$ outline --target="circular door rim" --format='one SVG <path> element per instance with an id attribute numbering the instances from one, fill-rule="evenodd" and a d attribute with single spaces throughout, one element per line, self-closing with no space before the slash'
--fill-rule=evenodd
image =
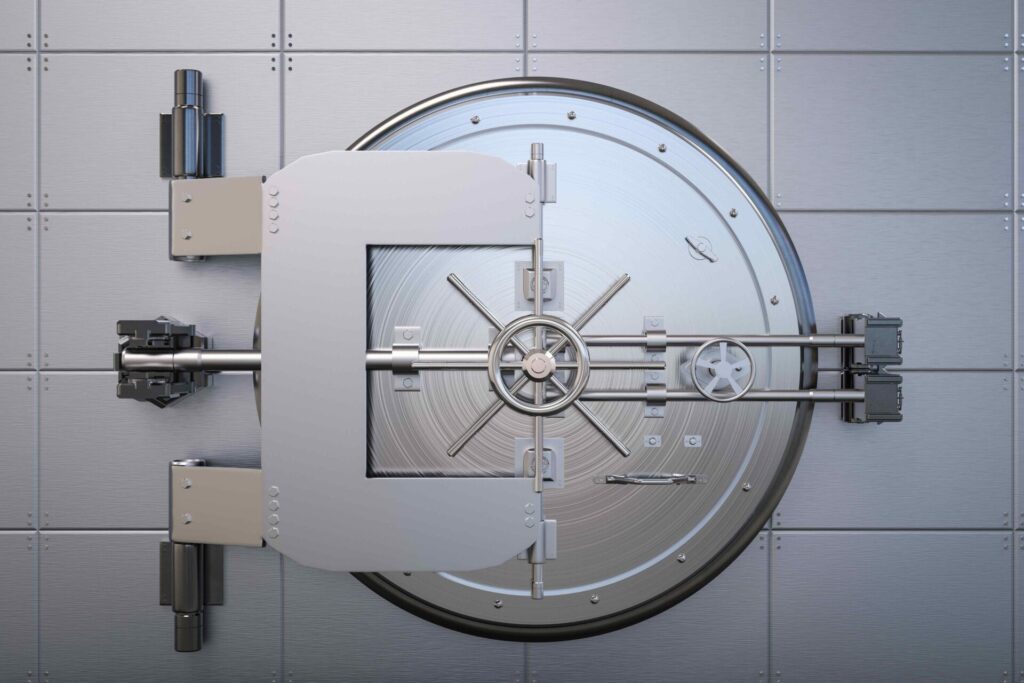
<path id="1" fill-rule="evenodd" d="M 606 633 L 640 622 L 677 604 L 710 582 L 737 558 L 764 527 L 788 486 L 800 458 L 813 410 L 813 402 L 798 401 L 794 415 L 793 425 L 784 455 L 765 496 L 745 523 L 724 546 L 724 550 L 697 571 L 662 594 L 619 612 L 594 619 L 561 624 L 536 626 L 488 621 L 463 615 L 431 603 L 424 598 L 408 591 L 378 573 L 354 573 L 356 578 L 380 596 L 407 611 L 436 624 L 472 635 L 504 640 L 538 642 L 576 639 Z M 526 94 L 546 93 L 594 99 L 625 107 L 637 114 L 654 120 L 704 146 L 707 152 L 723 164 L 760 212 L 773 236 L 791 284 L 807 283 L 802 266 L 781 218 L 747 172 L 719 146 L 685 119 L 661 106 L 625 91 L 590 82 L 560 78 L 516 78 L 487 81 L 456 88 L 419 102 L 380 123 L 351 145 L 349 151 L 367 150 L 398 129 L 445 106 L 475 98 L 517 93 Z M 810 293 L 806 287 L 792 287 L 800 334 L 816 334 L 816 327 Z M 802 388 L 814 386 L 817 372 L 817 352 L 811 348 L 802 351 L 800 379 Z"/>

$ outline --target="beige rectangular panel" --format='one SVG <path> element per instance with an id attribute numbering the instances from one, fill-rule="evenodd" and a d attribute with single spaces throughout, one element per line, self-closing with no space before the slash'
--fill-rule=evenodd
<path id="1" fill-rule="evenodd" d="M 257 468 L 227 467 L 194 467 L 172 466 L 170 470 L 171 516 L 171 538 L 174 542 L 262 547 L 263 510 L 262 471 Z"/>
<path id="2" fill-rule="evenodd" d="M 768 80 L 766 57 L 754 54 L 733 55 L 719 54 L 710 55 L 686 54 L 665 55 L 611 54 L 539 54 L 530 57 L 530 76 L 562 77 L 591 81 L 631 92 L 665 107 L 692 123 L 723 147 L 754 179 L 762 187 L 767 187 L 768 169 Z"/>
<path id="3" fill-rule="evenodd" d="M 346 148 L 359 137 L 386 118 L 427 97 L 469 83 L 521 75 L 522 56 L 517 54 L 345 54 L 323 55 L 304 54 L 288 55 L 290 71 L 286 72 L 285 103 L 285 162 L 289 163 L 304 155 Z M 386 76 L 387 87 L 381 87 L 381 76 Z"/>
<path id="4" fill-rule="evenodd" d="M 0 452 L 0 482 L 3 482 L 4 493 L 0 498 L 0 528 L 13 529 L 34 529 L 37 522 L 36 500 L 37 428 L 37 397 L 40 390 L 39 379 L 34 372 L 0 372 Z"/>
<path id="5" fill-rule="evenodd" d="M 240 177 L 178 180 L 171 181 L 171 252 L 173 256 L 199 256 L 259 254 L 262 248 L 262 182 L 260 176 L 238 176 Z M 276 217 L 276 210 L 270 213 Z"/>
<path id="6" fill-rule="evenodd" d="M 300 50 L 497 50 L 515 51 L 521 49 L 523 26 L 523 2 L 519 0 L 433 0 L 429 2 L 409 0 L 287 0 L 284 4 L 286 36 L 285 47 Z"/>
<path id="7" fill-rule="evenodd" d="M 774 0 L 774 48 L 787 50 L 846 51 L 1013 51 L 1013 4 L 1010 0 Z"/>
<path id="8" fill-rule="evenodd" d="M 3 606 L 3 617 L 0 621 L 0 680 L 11 681 L 35 681 L 44 679 L 27 676 L 28 672 L 36 672 L 38 648 L 37 589 L 36 577 L 38 538 L 34 531 L 19 532 L 0 532 L 0 574 L 5 578 L 0 584 L 0 602 Z"/>
<path id="9" fill-rule="evenodd" d="M 278 168 L 280 113 L 279 100 L 280 76 L 276 53 L 239 55 L 191 54 L 50 54 L 42 78 L 42 111 L 41 174 L 43 209 L 90 209 L 167 210 L 168 181 L 159 177 L 159 114 L 169 112 L 174 102 L 173 72 L 183 67 L 203 70 L 208 112 L 225 114 L 225 175 L 267 175 Z M 97 87 L 97 83 L 115 83 L 113 88 Z M 129 98 L 132 106 L 124 106 L 125 97 Z"/>
<path id="10" fill-rule="evenodd" d="M 768 3 L 762 0 L 631 0 L 528 0 L 529 49 L 548 50 L 646 50 L 657 51 L 680 50 L 765 50 L 768 27 Z"/>
<path id="11" fill-rule="evenodd" d="M 117 213 L 45 214 L 41 237 L 40 320 L 41 369 L 112 369 L 112 354 L 117 349 L 116 321 L 121 320 L 144 320 L 166 315 L 197 326 L 198 330 L 212 340 L 213 348 L 251 348 L 254 319 L 260 295 L 260 260 L 258 256 L 215 256 L 201 263 L 185 263 L 168 260 L 168 218 L 166 214 Z"/>
<path id="12" fill-rule="evenodd" d="M 877 210 L 1011 210 L 1013 177 L 1013 70 L 1011 56 L 996 54 L 787 54 L 773 56 L 774 96 L 773 205 L 778 209 Z"/>
<path id="13" fill-rule="evenodd" d="M 279 0 L 176 0 L 172 3 L 161 0 L 41 0 L 41 23 L 47 48 L 61 50 L 263 50 L 276 49 L 279 45 Z"/>
<path id="14" fill-rule="evenodd" d="M 0 251 L 0 316 L 4 324 L 0 345 L 0 369 L 23 369 L 35 367 L 37 359 L 36 340 L 36 253 L 37 215 L 29 213 L 0 213 L 0 237 L 2 244 Z"/>
<path id="15" fill-rule="evenodd" d="M 11 50 L 30 51 L 36 49 L 38 42 L 36 32 L 36 0 L 3 0 L 0 4 L 0 50 Z"/>
<path id="16" fill-rule="evenodd" d="M 0 82 L 3 88 L 3 103 L 0 109 L 0 161 L 0 209 L 17 210 L 34 209 L 37 205 L 35 182 L 36 168 L 36 99 L 37 57 L 31 54 L 0 54 Z"/>

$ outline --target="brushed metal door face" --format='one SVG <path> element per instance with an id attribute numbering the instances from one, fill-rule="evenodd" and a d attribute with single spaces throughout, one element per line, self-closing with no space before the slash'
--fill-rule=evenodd
<path id="1" fill-rule="evenodd" d="M 528 75 L 580 79 L 627 90 L 659 104 L 683 117 L 714 140 L 747 171 L 762 188 L 767 188 L 768 170 L 768 75 L 765 54 L 567 54 L 553 53 L 531 55 Z"/>
<path id="2" fill-rule="evenodd" d="M 493 50 L 520 51 L 523 43 L 523 2 L 519 0 L 492 0 L 482 3 L 475 0 L 435 0 L 429 3 L 411 2 L 404 0 L 376 0 L 369 2 L 358 0 L 286 0 L 283 4 L 287 36 L 286 46 L 298 50 L 379 50 L 426 51 L 430 50 L 461 51 Z"/>
<path id="3" fill-rule="evenodd" d="M 41 25 L 47 48 L 58 50 L 146 51 L 163 50 L 271 50 L 279 47 L 279 0 L 219 0 L 213 3 L 202 0 L 176 0 L 172 3 L 142 2 L 135 0 L 43 0 L 41 8 Z"/>
<path id="4" fill-rule="evenodd" d="M 1012 497 L 1012 424 L 1012 377 L 1010 373 L 978 372 L 915 372 L 906 374 L 903 389 L 905 406 L 912 406 L 896 429 L 878 429 L 845 423 L 821 413 L 813 421 L 799 466 L 773 518 L 773 528 L 1010 528 Z M 950 397 L 970 397 L 959 401 Z M 949 419 L 953 410 L 957 419 Z"/>
<path id="5" fill-rule="evenodd" d="M 751 184 L 723 170 L 724 159 L 707 166 L 709 149 L 691 132 L 666 127 L 612 95 L 581 95 L 568 86 L 543 86 L 526 97 L 515 82 L 470 96 L 453 95 L 407 123 L 400 116 L 357 145 L 381 149 L 477 151 L 515 162 L 523 159 L 532 142 L 544 142 L 546 158 L 558 164 L 558 202 L 544 206 L 545 259 L 564 263 L 564 319 L 573 320 L 623 272 L 633 279 L 585 329 L 589 335 L 643 330 L 644 315 L 659 315 L 668 329 L 688 334 L 798 334 L 805 324 L 799 303 L 806 294 L 798 267 L 780 260 L 788 244 Z M 456 627 L 502 637 L 535 638 L 544 628 L 608 630 L 620 614 L 672 592 L 687 593 L 685 581 L 728 563 L 766 521 L 750 517 L 759 498 L 777 495 L 788 476 L 776 480 L 799 451 L 788 441 L 804 428 L 795 403 L 667 405 L 664 419 L 644 418 L 643 404 L 593 404 L 593 409 L 633 452 L 627 461 L 575 412 L 548 421 L 548 436 L 565 439 L 565 487 L 545 490 L 545 516 L 558 520 L 558 558 L 545 566 L 545 599 L 530 600 L 527 564 L 513 559 L 494 569 L 455 573 L 388 573 L 367 579 L 377 590 L 399 592 L 469 620 Z M 445 450 L 492 400 L 483 374 L 453 371 L 425 378 L 422 393 L 395 392 L 389 373 L 373 373 L 370 382 L 370 467 L 377 476 L 515 475 L 515 439 L 532 433 L 529 419 L 510 410 L 502 412 L 453 459 Z M 444 280 L 454 272 L 504 321 L 517 317 L 515 263 L 528 258 L 528 251 L 394 247 L 370 249 L 369 340 L 374 349 L 390 345 L 396 325 L 419 325 L 427 348 L 476 348 L 488 345 L 488 325 Z M 757 350 L 758 386 L 797 388 L 800 381 L 800 352 L 792 349 Z M 627 472 L 693 472 L 707 475 L 708 485 L 688 487 L 605 486 L 603 476 Z M 603 372 L 590 381 L 593 388 L 624 389 L 642 386 L 643 376 L 629 370 Z M 671 349 L 667 355 L 670 387 L 686 386 L 686 353 Z M 685 237 L 700 234 L 714 246 L 716 262 L 690 254 Z M 637 349 L 599 349 L 602 358 L 638 360 Z M 685 435 L 701 435 L 702 447 L 684 447 Z M 650 435 L 660 436 L 662 447 L 649 447 Z"/>
<path id="6" fill-rule="evenodd" d="M 36 359 L 36 253 L 37 219 L 34 214 L 22 213 L 0 213 L 0 235 L 3 239 L 3 247 L 0 251 L 0 288 L 4 294 L 0 298 L 0 317 L 3 321 L 3 342 L 0 346 L 0 369 L 22 369 L 34 367 Z"/>
<path id="7" fill-rule="evenodd" d="M 214 348 L 250 348 L 260 285 L 259 256 L 217 257 L 203 263 L 173 262 L 167 258 L 167 214 L 158 213 L 67 214 L 51 213 L 44 216 L 40 244 L 40 338 L 42 369 L 110 369 L 117 341 L 113 323 L 121 319 L 152 319 L 163 314 L 195 325 L 213 340 Z"/>
<path id="8" fill-rule="evenodd" d="M 35 182 L 36 161 L 35 157 L 36 101 L 36 56 L 28 54 L 0 54 L 0 80 L 5 90 L 3 107 L 0 107 L 0 130 L 6 131 L 0 138 L 0 157 L 4 161 L 0 166 L 0 209 L 14 210 L 34 209 L 37 205 Z"/>
<path id="9" fill-rule="evenodd" d="M 528 0 L 529 49 L 546 50 L 662 51 L 679 50 L 756 50 L 765 48 L 768 28 L 768 4 L 760 0 L 716 0 L 712 2 L 697 0 L 634 0 L 627 2 L 612 0 L 589 0 L 584 3 L 572 0 Z"/>
<path id="10" fill-rule="evenodd" d="M 0 679 L 15 681 L 33 680 L 30 673 L 37 671 L 37 586 L 36 582 L 37 546 L 37 537 L 34 531 L 1 531 L 0 536 L 0 573 L 5 578 L 0 584 L 0 602 L 3 606 L 3 618 L 0 622 Z"/>
<path id="11" fill-rule="evenodd" d="M 368 129 L 409 104 L 468 83 L 521 75 L 522 55 L 489 54 L 295 54 L 288 57 L 290 70 L 286 74 L 285 103 L 285 162 L 289 163 L 305 155 L 346 148 Z M 387 74 L 388 88 L 378 87 L 381 73 Z"/>
<path id="12" fill-rule="evenodd" d="M 1005 0 L 995 0 L 988 2 L 965 2 L 961 0 L 858 0 L 852 3 L 845 0 L 776 0 L 774 4 L 774 48 L 786 50 L 837 51 L 972 51 L 1011 52 L 1013 43 L 1013 4 Z"/>
<path id="13" fill-rule="evenodd" d="M 222 374 L 214 378 L 214 387 L 166 409 L 157 411 L 151 404 L 117 399 L 112 388 L 117 380 L 114 372 L 43 372 L 40 402 L 40 507 L 42 528 L 113 528 L 158 529 L 167 527 L 167 465 L 173 459 L 204 458 L 212 465 L 258 467 L 260 462 L 260 432 L 254 404 L 251 374 Z"/>
<path id="14" fill-rule="evenodd" d="M 36 44 L 36 0 L 7 0 L 0 5 L 0 50 L 25 51 L 35 50 Z"/>
<path id="15" fill-rule="evenodd" d="M 903 318 L 905 331 L 904 368 L 953 369 L 1012 369 L 1013 215 L 992 213 L 956 214 L 783 212 L 785 223 L 801 256 L 812 291 L 816 315 L 822 330 L 834 329 L 840 316 L 851 311 L 878 311 Z M 838 351 L 821 351 L 820 367 L 839 367 Z"/>
<path id="16" fill-rule="evenodd" d="M 0 377 L 0 434 L 4 435 L 0 443 L 0 481 L 4 481 L 4 495 L 0 497 L 0 528 L 13 529 L 34 528 L 36 523 L 36 423 L 39 383 L 35 372 L 1 372 Z"/>
<path id="17" fill-rule="evenodd" d="M 1011 185 L 1013 109 L 1012 98 L 1007 96 L 1014 76 L 1010 57 L 996 54 L 952 55 L 802 55 L 774 56 L 774 173 L 773 204 L 779 209 L 853 209 L 998 210 L 1012 208 Z"/>
<path id="18" fill-rule="evenodd" d="M 857 532 L 774 532 L 772 568 L 772 666 L 781 680 L 797 683 L 827 681 L 844 682 L 954 681 L 1001 680 L 1011 665 L 1011 576 L 1012 540 L 1010 532 Z"/>
<path id="19" fill-rule="evenodd" d="M 438 626 L 402 610 L 370 591 L 350 574 L 324 571 L 305 567 L 285 558 L 283 563 L 284 647 L 284 668 L 297 681 L 380 681 L 418 683 L 425 681 L 491 681 L 503 683 L 523 679 L 524 644 L 475 637 Z"/>
<path id="20" fill-rule="evenodd" d="M 224 558 L 224 605 L 206 608 L 206 637 L 201 651 L 185 654 L 173 650 L 173 614 L 169 606 L 159 606 L 159 542 L 166 539 L 166 532 L 44 532 L 40 533 L 40 593 L 39 612 L 42 668 L 51 681 L 95 681 L 117 679 L 143 682 L 184 681 L 252 681 L 278 678 L 281 648 L 280 555 L 268 549 L 226 547 Z"/>
<path id="21" fill-rule="evenodd" d="M 624 630 L 580 640 L 527 644 L 527 680 L 591 683 L 618 683 L 622 681 L 758 681 L 768 666 L 768 566 L 770 540 L 768 531 L 760 534 L 731 565 L 693 597 L 665 612 Z"/>
<path id="22" fill-rule="evenodd" d="M 276 54 L 49 54 L 41 80 L 41 126 L 47 133 L 40 138 L 42 208 L 69 210 L 167 210 L 167 180 L 159 178 L 159 113 L 168 111 L 173 104 L 172 76 L 175 69 L 190 68 L 218 74 L 215 83 L 207 83 L 206 104 L 208 112 L 230 112 L 225 125 L 225 173 L 229 175 L 264 175 L 279 168 L 280 96 L 280 74 L 276 69 Z M 131 93 L 132 107 L 118 106 L 118 93 Z M 96 85 L 116 82 L 116 92 Z"/>

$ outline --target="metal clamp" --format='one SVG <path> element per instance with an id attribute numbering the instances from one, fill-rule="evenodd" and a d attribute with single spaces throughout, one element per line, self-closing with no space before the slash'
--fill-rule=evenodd
<path id="1" fill-rule="evenodd" d="M 647 369 L 644 373 L 646 395 L 644 410 L 644 417 L 664 418 L 667 399 L 667 373 L 666 369 L 654 370 Z M 650 315 L 644 317 L 643 325 L 645 354 L 645 361 L 660 361 L 664 363 L 665 357 L 667 336 L 665 326 L 664 317 L 660 315 Z"/>
<path id="2" fill-rule="evenodd" d="M 890 318 L 880 315 L 851 314 L 842 317 L 842 330 L 844 334 L 862 334 L 864 339 L 863 346 L 844 348 L 842 354 L 843 365 L 842 388 L 864 391 L 864 400 L 860 402 L 845 402 L 842 406 L 842 420 L 851 423 L 877 423 L 902 421 L 902 375 L 887 372 L 887 365 L 900 365 L 902 361 L 903 340 L 901 331 L 902 319 Z"/>
<path id="3" fill-rule="evenodd" d="M 169 355 L 184 350 L 206 349 L 208 341 L 204 336 L 197 333 L 194 325 L 186 325 L 168 317 L 161 317 L 154 320 L 123 320 L 117 322 L 116 330 L 120 338 L 118 351 L 114 356 L 114 369 L 118 371 L 117 397 L 150 402 L 162 408 L 208 385 L 208 374 L 203 371 L 188 371 L 173 369 L 139 370 L 124 366 L 123 359 L 126 354 L 137 352 L 152 357 Z"/>

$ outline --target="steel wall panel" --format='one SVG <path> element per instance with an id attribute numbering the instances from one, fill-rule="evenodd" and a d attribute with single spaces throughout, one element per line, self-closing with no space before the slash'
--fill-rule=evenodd
<path id="1" fill-rule="evenodd" d="M 524 644 L 479 638 L 443 628 L 405 612 L 374 593 L 349 574 L 323 571 L 302 566 L 286 558 L 284 564 L 284 669 L 292 683 L 315 681 L 386 681 L 390 683 L 432 681 L 510 682 L 523 679 Z"/>
<path id="2" fill-rule="evenodd" d="M 1024 429 L 1024 375 L 1015 372 L 1017 387 L 1017 421 L 1015 426 L 1018 434 L 1015 456 L 1015 471 L 1016 475 L 1015 498 L 1016 521 L 1014 526 L 1019 529 L 1024 529 L 1024 438 L 1022 438 L 1022 429 Z M 1019 589 L 1024 592 L 1024 584 Z M 1021 665 L 1024 666 L 1024 660 Z"/>
<path id="3" fill-rule="evenodd" d="M 0 137 L 0 158 L 3 162 L 0 166 L 0 209 L 23 209 L 36 207 L 35 188 L 36 160 L 35 138 L 36 126 L 36 56 L 27 54 L 0 54 L 0 81 L 4 89 L 4 103 L 0 110 L 0 130 L 5 131 Z"/>
<path id="4" fill-rule="evenodd" d="M 212 465 L 258 467 L 260 460 L 260 436 L 250 373 L 216 375 L 213 385 L 163 410 L 149 403 L 118 399 L 115 394 L 116 375 L 112 372 L 95 373 L 56 372 L 42 374 L 39 447 L 40 509 L 42 528 L 96 528 L 163 529 L 167 527 L 168 462 L 178 458 L 204 458 Z"/>
<path id="5" fill-rule="evenodd" d="M 0 213 L 0 235 L 3 239 L 3 247 L 0 251 L 0 289 L 4 293 L 0 297 L 0 317 L 3 321 L 3 334 L 0 343 L 0 369 L 22 369 L 35 366 L 36 356 L 36 215 L 26 213 Z"/>
<path id="6" fill-rule="evenodd" d="M 45 57 L 41 104 L 41 185 L 43 209 L 167 209 L 167 181 L 159 177 L 159 113 L 170 111 L 173 104 L 173 71 L 182 68 L 197 68 L 204 72 L 208 112 L 225 112 L 225 172 L 229 175 L 259 175 L 273 173 L 279 166 L 280 78 L 275 68 L 277 53 L 240 55 L 152 54 L 117 55 L 105 54 L 50 54 Z M 131 106 L 122 106 L 125 92 L 131 97 Z"/>
<path id="7" fill-rule="evenodd" d="M 418 101 L 440 92 L 474 82 L 519 75 L 523 56 L 510 54 L 346 54 L 326 55 L 290 54 L 285 89 L 285 159 L 287 164 L 304 155 L 331 150 L 344 149 L 379 122 Z M 387 88 L 379 87 L 382 74 L 387 76 Z"/>
<path id="8" fill-rule="evenodd" d="M 280 556 L 268 549 L 226 547 L 224 579 L 225 605 L 207 608 L 206 639 L 199 653 L 175 653 L 171 607 L 159 605 L 159 541 L 167 539 L 164 533 L 43 532 L 40 552 L 40 644 L 42 668 L 52 682 L 64 681 L 270 681 L 276 678 L 280 660 Z"/>
<path id="9" fill-rule="evenodd" d="M 774 124 L 774 204 L 783 209 L 1000 209 L 1011 208 L 1013 111 L 1010 57 L 999 55 L 830 55 L 775 55 Z"/>
<path id="10" fill-rule="evenodd" d="M 213 340 L 214 348 L 251 348 L 253 324 L 259 297 L 260 277 L 258 256 L 214 257 L 202 263 L 171 262 L 167 256 L 168 227 L 166 214 L 46 214 L 41 239 L 40 340 L 43 369 L 110 369 L 117 342 L 115 326 L 118 319 L 152 319 L 163 314 L 198 326 L 199 331 Z"/>
<path id="11" fill-rule="evenodd" d="M 765 57 L 757 55 L 681 55 L 542 54 L 530 56 L 531 75 L 568 77 L 596 82 L 629 91 L 659 104 L 687 119 L 716 141 L 747 170 L 762 187 L 767 187 L 768 167 L 768 80 Z"/>
<path id="12" fill-rule="evenodd" d="M 768 663 L 768 535 L 765 531 L 722 574 L 699 592 L 674 608 L 625 630 L 582 640 L 528 644 L 528 681 L 551 681 L 588 683 L 630 681 L 764 681 Z"/>
<path id="13" fill-rule="evenodd" d="M 0 497 L 0 528 L 22 529 L 36 527 L 36 443 L 38 379 L 34 372 L 5 372 L 0 375 L 0 479 L 4 484 L 4 495 Z"/>
<path id="14" fill-rule="evenodd" d="M 37 592 L 36 588 L 37 552 L 36 533 L 32 532 L 0 532 L 0 574 L 5 578 L 0 584 L 0 602 L 3 606 L 3 618 L 0 622 L 0 681 L 25 681 L 42 680 L 37 671 Z"/>
<path id="15" fill-rule="evenodd" d="M 1012 51 L 1014 30 L 1012 0 L 988 0 L 981 2 L 966 0 L 859 0 L 855 3 L 844 0 L 774 0 L 774 47 L 786 50 L 845 51 Z"/>
<path id="16" fill-rule="evenodd" d="M 1010 528 L 1012 501 L 1012 442 L 1011 373 L 915 372 L 904 374 L 904 422 L 885 425 L 854 425 L 841 422 L 837 405 L 818 406 L 799 466 L 773 519 L 774 527 L 826 528 Z M 950 419 L 951 396 L 970 397 L 956 404 L 956 420 Z"/>
<path id="17" fill-rule="evenodd" d="M 284 8 L 287 37 L 285 47 L 304 50 L 400 50 L 404 51 L 431 50 L 519 50 L 522 46 L 523 20 L 523 2 L 519 0 L 491 0 L 482 3 L 475 0 L 435 0 L 427 4 L 410 0 L 377 0 L 370 2 L 355 0 L 286 0 Z"/>
<path id="18" fill-rule="evenodd" d="M 219 0 L 213 3 L 202 0 L 176 0 L 172 3 L 155 0 L 41 0 L 41 31 L 45 33 L 44 48 L 56 50 L 100 50 L 104 51 L 137 50 L 144 51 L 167 50 L 265 50 L 277 48 L 280 22 L 278 0 Z M 169 83 L 170 79 L 157 79 Z"/>
<path id="19" fill-rule="evenodd" d="M 1016 538 L 1017 555 L 1015 564 L 1016 572 L 1014 585 L 1016 625 L 1014 630 L 1016 638 L 1014 659 L 1019 679 L 1024 681 L 1024 533 L 1017 533 Z"/>
<path id="20" fill-rule="evenodd" d="M 846 313 L 883 313 L 904 319 L 904 368 L 1011 368 L 1013 326 L 1012 317 L 1012 218 L 1010 214 L 801 213 L 786 212 L 782 216 L 799 254 L 810 285 L 819 332 L 838 332 L 839 318 Z M 837 367 L 838 352 L 822 351 L 822 367 Z"/>
<path id="21" fill-rule="evenodd" d="M 768 3 L 764 0 L 633 0 L 627 3 L 616 0 L 529 0 L 528 10 L 530 47 L 542 50 L 662 50 L 764 50 L 766 46 L 765 36 L 768 30 Z"/>
<path id="22" fill-rule="evenodd" d="M 18 50 L 25 51 L 34 50 L 36 46 L 36 0 L 4 0 L 0 5 L 0 50 Z"/>
<path id="23" fill-rule="evenodd" d="M 828 681 L 834 683 L 870 681 L 882 683 L 1003 680 L 1011 665 L 1011 539 L 1008 532 L 774 532 L 772 574 L 772 664 L 777 680 L 792 683 Z"/>

